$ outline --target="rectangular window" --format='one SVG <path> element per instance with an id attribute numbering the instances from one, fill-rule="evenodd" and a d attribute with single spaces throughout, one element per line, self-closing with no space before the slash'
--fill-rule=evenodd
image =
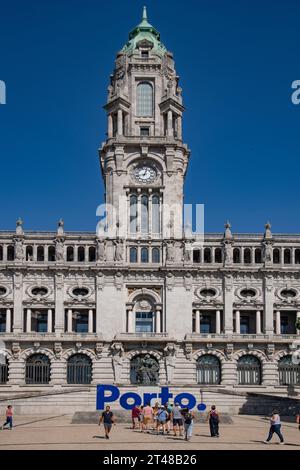
<path id="1" fill-rule="evenodd" d="M 281 323 L 280 327 L 281 325 L 281 334 L 288 334 L 289 332 L 289 330 L 288 325 L 289 327 L 288 317 L 286 316 L 281 316 L 280 323 Z"/>
<path id="2" fill-rule="evenodd" d="M 149 136 L 150 135 L 150 131 L 149 127 L 141 127 L 140 130 L 140 135 L 143 137 Z"/>
<path id="3" fill-rule="evenodd" d="M 0 313 L 0 333 L 4 333 L 6 330 L 6 314 L 4 313 Z"/>
<path id="4" fill-rule="evenodd" d="M 200 332 L 204 334 L 208 334 L 212 332 L 212 326 L 211 317 L 207 315 L 203 315 L 200 320 Z"/>
<path id="5" fill-rule="evenodd" d="M 250 327 L 249 326 L 249 317 L 247 316 L 241 316 L 240 323 L 240 333 L 243 334 L 249 334 Z"/>
<path id="6" fill-rule="evenodd" d="M 137 333 L 141 333 L 146 332 L 144 333 L 149 333 L 153 332 L 153 316 L 152 312 L 136 312 L 136 331 Z"/>
<path id="7" fill-rule="evenodd" d="M 47 313 L 38 313 L 32 312 L 32 323 L 31 327 L 32 331 L 40 333 L 46 333 L 47 331 L 47 320 L 48 318 Z"/>
<path id="8" fill-rule="evenodd" d="M 73 331 L 75 331 L 77 333 L 88 333 L 88 315 L 84 313 L 74 313 L 73 316 L 74 325 L 73 326 Z"/>

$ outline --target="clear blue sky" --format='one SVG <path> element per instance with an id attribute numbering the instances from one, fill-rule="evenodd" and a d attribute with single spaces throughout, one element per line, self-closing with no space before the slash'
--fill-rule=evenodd
<path id="1" fill-rule="evenodd" d="M 186 203 L 205 203 L 205 232 L 222 231 L 225 219 L 230 219 L 234 232 L 261 232 L 266 221 L 271 220 L 274 232 L 300 232 L 300 188 L 299 181 L 300 107 L 291 103 L 291 82 L 300 78 L 299 46 L 300 42 L 300 2 L 296 0 L 171 0 L 126 1 L 78 0 L 0 0 L 0 78 L 7 84 L 7 104 L 0 106 L 0 146 L 1 168 L 0 203 L 0 229 L 13 229 L 18 216 L 23 216 L 27 230 L 55 230 L 57 219 L 64 218 L 67 230 L 95 230 L 95 207 L 104 200 L 97 150 L 105 137 L 106 121 L 102 106 L 105 102 L 109 76 L 112 71 L 115 54 L 127 40 L 128 33 L 140 20 L 143 3 L 147 4 L 149 20 L 161 32 L 162 40 L 174 54 L 185 101 L 184 137 L 193 152 L 185 186 Z"/>

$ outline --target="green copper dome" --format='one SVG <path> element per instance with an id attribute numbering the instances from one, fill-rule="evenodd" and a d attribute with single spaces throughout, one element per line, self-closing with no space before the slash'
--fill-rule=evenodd
<path id="1" fill-rule="evenodd" d="M 147 11 L 145 6 L 143 9 L 143 14 L 142 21 L 130 32 L 129 36 L 129 40 L 125 46 L 123 47 L 122 52 L 127 53 L 133 52 L 137 48 L 137 44 L 141 41 L 146 40 L 153 44 L 153 49 L 161 55 L 165 54 L 166 50 L 165 46 L 161 43 L 160 38 L 160 33 L 148 22 L 147 15 Z"/>

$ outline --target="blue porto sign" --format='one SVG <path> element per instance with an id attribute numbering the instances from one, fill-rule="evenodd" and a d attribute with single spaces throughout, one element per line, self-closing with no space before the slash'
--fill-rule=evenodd
<path id="1" fill-rule="evenodd" d="M 121 394 L 120 390 L 117 386 L 111 385 L 97 385 L 96 404 L 96 410 L 104 410 L 106 405 L 109 405 L 119 400 L 120 406 L 126 410 L 130 410 L 135 406 L 144 405 L 151 402 L 151 400 L 159 400 L 163 405 L 171 400 L 175 403 L 177 403 L 182 407 L 187 407 L 191 410 L 197 406 L 198 411 L 205 411 L 206 407 L 204 403 L 197 404 L 197 400 L 193 394 L 183 392 L 178 394 L 174 397 L 167 386 L 161 387 L 159 393 L 145 393 L 141 396 L 135 392 L 128 392 Z"/>

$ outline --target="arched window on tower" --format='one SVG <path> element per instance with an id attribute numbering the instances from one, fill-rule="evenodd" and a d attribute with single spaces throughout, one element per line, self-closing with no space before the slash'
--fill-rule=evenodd
<path id="1" fill-rule="evenodd" d="M 130 222 L 129 220 L 130 228 L 130 232 L 131 234 L 135 234 L 137 231 L 137 196 L 134 194 L 133 193 L 130 197 Z"/>
<path id="2" fill-rule="evenodd" d="M 160 234 L 161 229 L 160 228 L 160 199 L 159 195 L 155 194 L 152 197 L 152 233 L 155 234 Z"/>
<path id="3" fill-rule="evenodd" d="M 15 251 L 14 246 L 11 245 L 7 247 L 7 260 L 10 261 L 14 261 L 15 257 Z"/>
<path id="4" fill-rule="evenodd" d="M 255 263 L 257 264 L 262 263 L 262 252 L 260 248 L 256 248 L 255 251 Z"/>
<path id="5" fill-rule="evenodd" d="M 244 251 L 244 263 L 247 264 L 251 264 L 251 252 L 250 248 L 245 248 Z"/>
<path id="6" fill-rule="evenodd" d="M 85 248 L 82 246 L 81 246 L 79 247 L 78 248 L 77 254 L 78 258 L 78 262 L 84 262 L 85 260 Z"/>
<path id="7" fill-rule="evenodd" d="M 222 263 L 222 249 L 220 248 L 216 248 L 215 251 L 215 263 Z"/>
<path id="8" fill-rule="evenodd" d="M 39 262 L 43 262 L 45 260 L 45 256 L 44 247 L 42 246 L 38 246 L 37 251 L 37 261 Z"/>
<path id="9" fill-rule="evenodd" d="M 0 261 L 3 261 L 3 247 L 4 246 L 0 245 Z"/>
<path id="10" fill-rule="evenodd" d="M 33 261 L 33 247 L 31 246 L 26 246 L 26 261 Z"/>
<path id="11" fill-rule="evenodd" d="M 295 252 L 295 264 L 300 264 L 300 249 L 296 249 Z"/>
<path id="12" fill-rule="evenodd" d="M 233 253 L 233 263 L 240 263 L 240 249 L 238 248 L 234 248 Z"/>
<path id="13" fill-rule="evenodd" d="M 290 264 L 291 262 L 291 250 L 287 248 L 284 251 L 284 264 Z"/>
<path id="14" fill-rule="evenodd" d="M 273 263 L 275 264 L 279 264 L 280 262 L 280 250 L 277 248 L 276 247 L 273 251 Z"/>
<path id="15" fill-rule="evenodd" d="M 149 253 L 148 248 L 144 247 L 141 250 L 141 262 L 144 263 L 148 263 L 149 261 Z"/>
<path id="16" fill-rule="evenodd" d="M 94 262 L 96 259 L 96 250 L 94 246 L 90 246 L 92 247 L 89 247 L 89 262 Z"/>
<path id="17" fill-rule="evenodd" d="M 204 251 L 204 263 L 211 263 L 211 249 L 209 248 L 205 248 Z"/>
<path id="18" fill-rule="evenodd" d="M 74 261 L 74 248 L 72 246 L 68 246 L 67 249 L 67 261 L 70 262 Z"/>
<path id="19" fill-rule="evenodd" d="M 155 263 L 160 263 L 160 252 L 159 248 L 153 248 L 152 251 L 152 262 Z"/>
<path id="20" fill-rule="evenodd" d="M 148 219 L 149 213 L 149 203 L 148 196 L 146 195 L 142 195 L 141 200 L 141 232 L 145 234 L 149 232 L 149 217 Z"/>
<path id="21" fill-rule="evenodd" d="M 130 263 L 137 263 L 137 249 L 135 247 L 131 247 L 133 248 L 130 248 Z"/>
<path id="22" fill-rule="evenodd" d="M 151 84 L 146 82 L 142 82 L 137 85 L 137 116 L 142 117 L 152 117 L 153 115 L 153 88 Z"/>
<path id="23" fill-rule="evenodd" d="M 55 247 L 53 246 L 49 246 L 48 249 L 48 261 L 50 262 L 54 262 L 56 258 L 55 251 Z"/>

